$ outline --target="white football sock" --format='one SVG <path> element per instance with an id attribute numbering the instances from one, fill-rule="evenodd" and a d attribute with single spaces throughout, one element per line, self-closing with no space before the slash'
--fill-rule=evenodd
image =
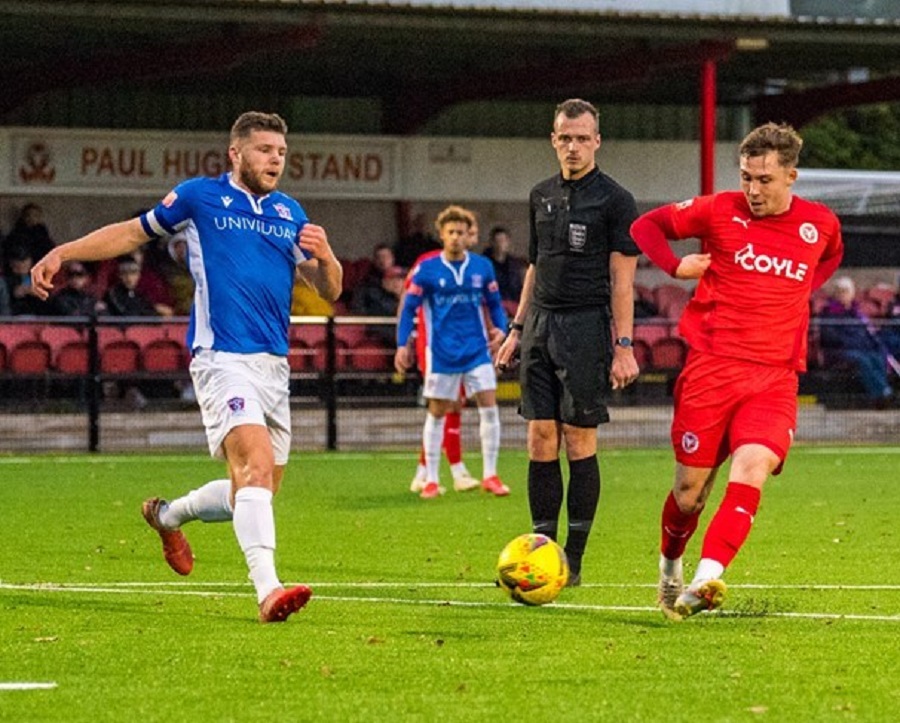
<path id="1" fill-rule="evenodd" d="M 725 569 L 723 565 L 717 561 L 707 558 L 702 558 L 698 564 L 694 578 L 692 582 L 692 586 L 708 580 L 721 578 Z"/>
<path id="2" fill-rule="evenodd" d="M 496 475 L 497 461 L 500 445 L 500 439 L 501 433 L 499 411 L 497 405 L 478 408 L 480 420 L 479 428 L 481 440 L 483 463 L 482 479 L 486 479 Z"/>
<path id="3" fill-rule="evenodd" d="M 464 462 L 461 461 L 450 466 L 451 472 L 454 479 L 471 476 Z"/>
<path id="4" fill-rule="evenodd" d="M 671 560 L 660 554 L 659 570 L 664 576 L 670 578 L 680 578 L 683 574 L 683 569 L 682 558 Z"/>
<path id="5" fill-rule="evenodd" d="M 282 586 L 276 573 L 274 562 L 275 538 L 275 526 L 271 490 L 260 487 L 246 487 L 237 491 L 235 498 L 233 525 L 237 539 L 246 559 L 249 571 L 249 576 L 256 589 L 258 602 L 262 602 L 270 592 Z"/>
<path id="6" fill-rule="evenodd" d="M 441 450 L 445 421 L 444 417 L 436 418 L 429 412 L 427 412 L 423 430 L 423 447 L 425 452 L 426 466 L 426 480 L 439 482 L 439 473 L 441 457 Z"/>
<path id="7" fill-rule="evenodd" d="M 188 522 L 198 519 L 205 522 L 218 522 L 232 520 L 233 512 L 230 500 L 231 492 L 231 481 L 227 479 L 217 479 L 210 482 L 169 503 L 160 510 L 159 519 L 163 526 L 172 529 L 176 529 Z"/>
<path id="8" fill-rule="evenodd" d="M 416 470 L 415 479 L 426 480 L 426 467 L 422 464 L 418 464 Z"/>

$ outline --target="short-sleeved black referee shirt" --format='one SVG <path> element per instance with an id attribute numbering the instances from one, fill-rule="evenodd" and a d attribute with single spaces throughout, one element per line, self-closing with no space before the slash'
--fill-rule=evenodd
<path id="1" fill-rule="evenodd" d="M 530 193 L 530 230 L 529 261 L 535 265 L 535 282 L 533 303 L 542 309 L 557 310 L 602 306 L 608 306 L 610 297 L 609 260 L 610 252 L 617 251 L 630 256 L 638 256 L 641 252 L 630 236 L 630 226 L 638 216 L 633 195 L 595 167 L 582 178 L 574 181 L 565 180 L 558 174 L 536 185 Z"/>

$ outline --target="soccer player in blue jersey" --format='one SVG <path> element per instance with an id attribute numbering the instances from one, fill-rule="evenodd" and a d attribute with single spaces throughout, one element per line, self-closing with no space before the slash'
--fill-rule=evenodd
<path id="1" fill-rule="evenodd" d="M 467 395 L 475 397 L 479 412 L 483 463 L 481 489 L 498 496 L 509 495 L 509 489 L 498 479 L 496 466 L 500 442 L 500 423 L 496 397 L 496 375 L 491 362 L 488 331 L 483 311 L 485 304 L 495 328 L 505 329 L 507 322 L 492 264 L 486 258 L 467 251 L 471 213 L 458 206 L 449 206 L 439 214 L 435 223 L 443 248 L 440 255 L 422 261 L 413 271 L 400 313 L 395 368 L 404 374 L 412 365 L 412 354 L 407 344 L 413 329 L 416 312 L 422 306 L 427 339 L 424 391 L 427 407 L 423 432 L 426 466 L 426 482 L 419 495 L 425 499 L 438 497 L 443 491 L 439 483 L 439 468 L 445 417 L 459 399 L 460 383 L 464 385 Z"/>
<path id="2" fill-rule="evenodd" d="M 154 208 L 136 218 L 106 226 L 52 250 L 31 270 L 35 293 L 45 299 L 53 287 L 52 280 L 64 262 L 101 260 L 129 253 L 151 239 L 180 231 L 187 237 L 188 263 L 196 285 L 187 340 L 192 353 L 190 369 L 201 410 L 211 455 L 226 459 L 230 479 L 214 480 L 169 503 L 156 497 L 143 502 L 142 515 L 162 540 L 165 558 L 174 571 L 187 576 L 193 568 L 193 555 L 180 527 L 196 518 L 206 522 L 231 520 L 257 593 L 261 623 L 280 622 L 304 606 L 312 593 L 305 585 L 283 588 L 274 565 L 275 533 L 272 500 L 281 483 L 290 448 L 289 370 L 287 362 L 289 313 L 295 269 L 327 300 L 334 301 L 341 292 L 342 271 L 323 228 L 310 222 L 298 201 L 276 190 L 285 167 L 287 127 L 281 116 L 249 111 L 238 118 L 231 129 L 229 155 L 233 170 L 217 178 L 193 178 L 178 185 Z"/>

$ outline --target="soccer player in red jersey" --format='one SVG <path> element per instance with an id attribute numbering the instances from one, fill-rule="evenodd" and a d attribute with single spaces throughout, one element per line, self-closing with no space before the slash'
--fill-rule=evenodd
<path id="1" fill-rule="evenodd" d="M 676 459 L 674 485 L 663 506 L 659 593 L 659 605 L 668 618 L 678 620 L 721 605 L 727 588 L 720 578 L 746 540 L 757 512 L 762 488 L 769 474 L 779 474 L 793 438 L 797 413 L 798 372 L 805 371 L 810 296 L 838 267 L 844 252 L 839 221 L 827 207 L 792 195 L 802 140 L 791 126 L 769 123 L 752 130 L 740 144 L 740 191 L 724 192 L 658 208 L 639 217 L 631 227 L 634 240 L 654 263 L 677 279 L 699 279 L 696 291 L 680 319 L 679 330 L 690 346 L 687 362 L 677 381 L 671 437 Z M 714 484 L 717 471 L 730 455 L 731 462 L 725 494 L 705 533 L 700 560 L 691 583 L 684 588 L 681 558 Z M 700 238 L 700 252 L 678 258 L 669 247 L 668 239 Z"/>

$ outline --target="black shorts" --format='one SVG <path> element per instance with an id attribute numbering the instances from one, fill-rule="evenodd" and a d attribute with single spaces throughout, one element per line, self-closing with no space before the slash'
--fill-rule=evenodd
<path id="1" fill-rule="evenodd" d="M 522 391 L 520 414 L 527 420 L 555 420 L 578 427 L 594 427 L 609 421 L 607 405 L 610 389 L 609 377 L 612 354 L 612 343 L 608 311 L 602 308 L 559 311 L 549 311 L 531 307 L 526 317 L 520 345 L 521 355 L 520 380 Z"/>

